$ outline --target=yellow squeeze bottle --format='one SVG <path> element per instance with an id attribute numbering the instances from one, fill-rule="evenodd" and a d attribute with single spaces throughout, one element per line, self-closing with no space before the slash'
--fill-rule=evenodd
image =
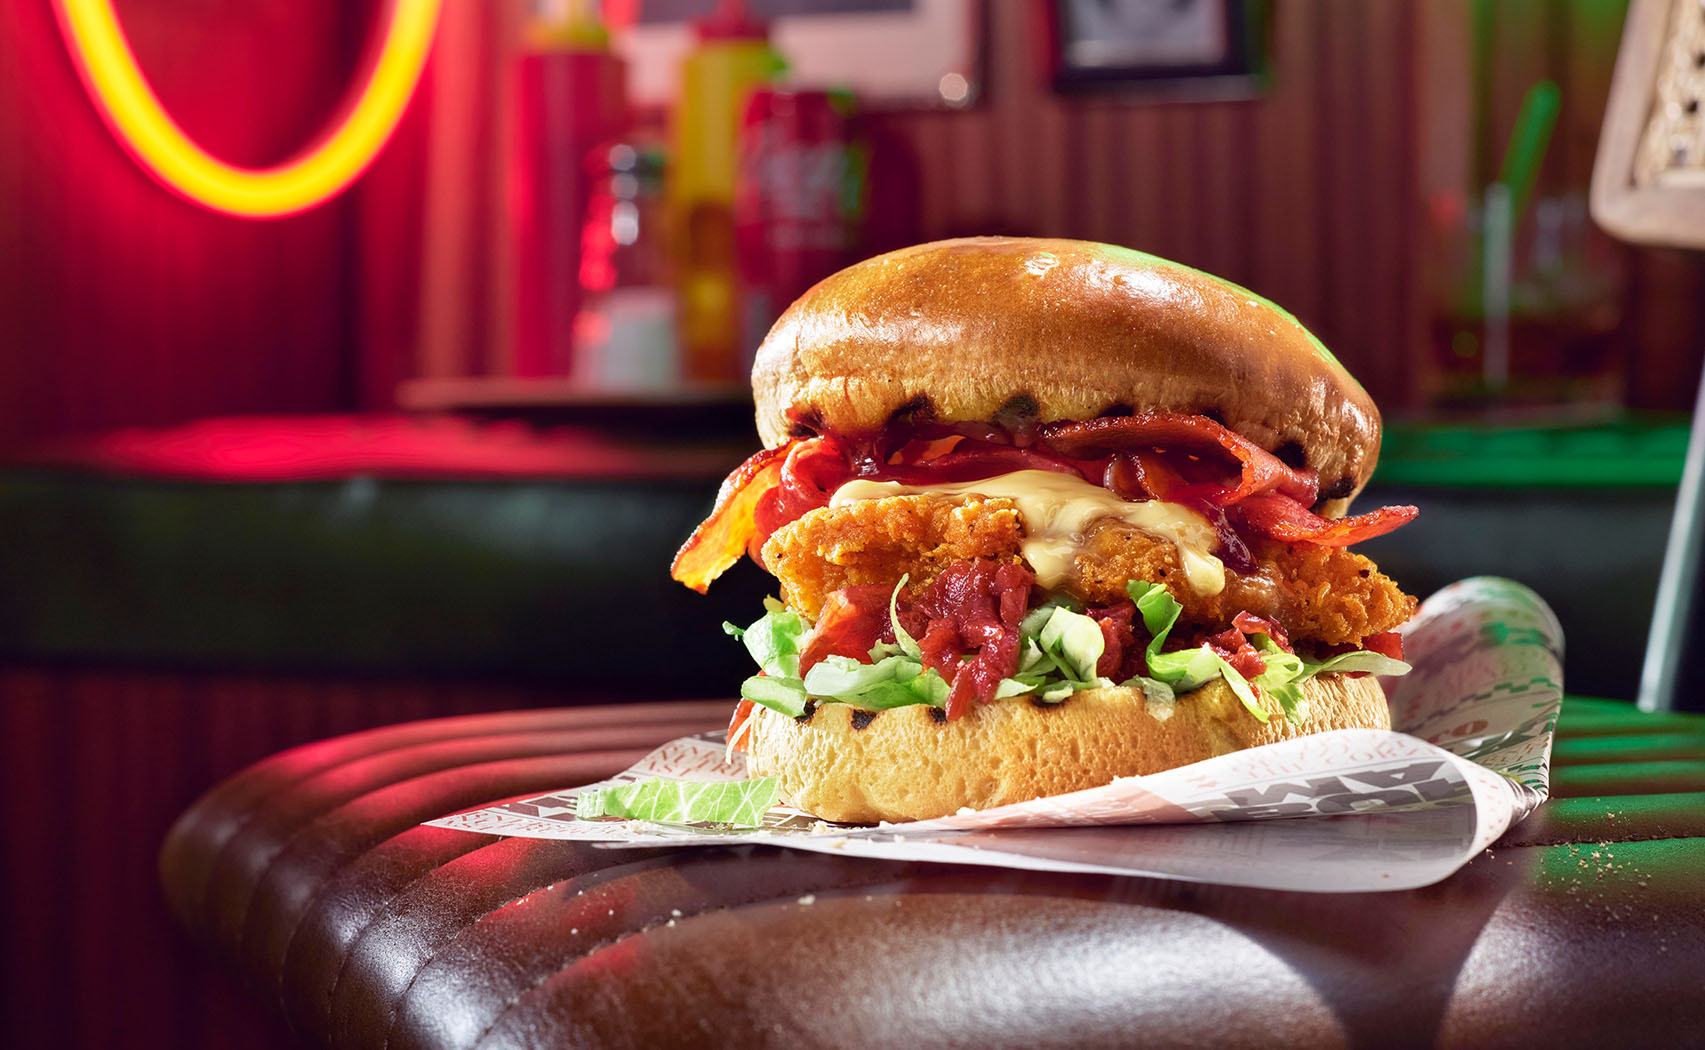
<path id="1" fill-rule="evenodd" d="M 697 45 L 684 61 L 673 128 L 673 157 L 668 183 L 675 238 L 679 318 L 685 376 L 694 381 L 735 382 L 741 380 L 736 246 L 732 211 L 740 118 L 750 91 L 773 80 L 785 66 L 769 42 L 767 24 L 748 18 L 741 0 L 722 0 L 715 15 L 695 23 Z"/>

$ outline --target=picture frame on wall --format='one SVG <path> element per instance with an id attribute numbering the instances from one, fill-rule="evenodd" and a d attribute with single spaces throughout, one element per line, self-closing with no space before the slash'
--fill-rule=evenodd
<path id="1" fill-rule="evenodd" d="M 744 0 L 744 12 L 770 26 L 771 40 L 787 61 L 790 83 L 800 87 L 851 91 L 864 110 L 962 109 L 975 104 L 981 90 L 986 0 Z M 693 44 L 693 20 L 711 15 L 719 0 L 627 0 L 604 7 L 612 28 L 612 46 L 628 63 L 631 98 L 638 106 L 665 109 L 677 95 L 679 65 Z"/>
<path id="2" fill-rule="evenodd" d="M 1270 0 L 1048 0 L 1042 3 L 1046 72 L 1053 89 L 1063 94 L 1128 93 L 1203 100 L 1254 97 L 1264 90 L 1268 72 Z"/>

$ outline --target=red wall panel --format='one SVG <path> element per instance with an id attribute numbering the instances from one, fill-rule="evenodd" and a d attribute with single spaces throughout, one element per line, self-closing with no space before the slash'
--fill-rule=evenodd
<path id="1" fill-rule="evenodd" d="M 320 411 L 354 406 L 357 387 L 357 341 L 364 331 L 356 269 L 372 259 L 351 249 L 363 231 L 353 195 L 287 219 L 258 222 L 225 216 L 188 203 L 160 186 L 127 156 L 102 122 L 73 70 L 47 0 L 0 4 L 0 442 L 134 424 L 162 424 L 209 414 L 269 411 Z M 269 0 L 251 5 L 174 0 L 126 0 L 117 6 L 144 69 L 170 111 L 210 152 L 239 164 L 275 163 L 306 144 L 334 111 L 363 47 L 376 4 L 321 0 Z"/>

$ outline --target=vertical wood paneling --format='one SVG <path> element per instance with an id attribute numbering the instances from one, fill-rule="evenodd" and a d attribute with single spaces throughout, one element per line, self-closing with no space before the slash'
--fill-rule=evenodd
<path id="1" fill-rule="evenodd" d="M 428 143 L 420 287 L 421 334 L 419 374 L 429 378 L 473 374 L 469 348 L 479 321 L 473 304 L 482 284 L 474 253 L 478 235 L 470 212 L 485 189 L 475 148 L 485 106 L 477 89 L 483 60 L 486 20 L 477 5 L 451 4 L 444 10 L 437 50 L 428 73 L 436 103 Z"/>
<path id="2" fill-rule="evenodd" d="M 348 408 L 340 376 L 357 351 L 350 338 L 353 289 L 336 263 L 349 213 L 346 200 L 290 218 L 260 223 L 212 213 L 163 189 L 125 154 L 83 91 L 46 3 L 0 3 L 0 329 L 0 442 L 129 425 L 161 424 L 214 413 L 338 410 Z M 340 25 L 362 39 L 373 5 L 313 1 L 263 5 L 185 5 L 155 0 L 132 0 L 121 8 L 149 78 L 176 115 L 211 152 L 240 161 L 270 162 L 297 150 L 323 125 L 347 82 Z"/>
<path id="3" fill-rule="evenodd" d="M 918 201 L 922 214 L 940 217 L 936 221 L 950 225 L 956 212 L 957 198 L 952 191 L 963 172 L 977 164 L 977 158 L 957 154 L 952 148 L 951 140 L 944 133 L 948 126 L 947 117 L 938 114 L 920 116 L 908 140 L 915 152 L 917 169 L 923 177 L 920 182 Z M 949 179 L 939 177 L 941 173 L 949 173 Z"/>
<path id="4" fill-rule="evenodd" d="M 1130 144 L 1129 167 L 1121 173 L 1119 181 L 1126 183 L 1131 207 L 1129 227 L 1110 227 L 1102 240 L 1119 243 L 1162 254 L 1168 249 L 1165 239 L 1165 219 L 1173 211 L 1173 202 L 1167 197 L 1166 175 L 1171 169 L 1166 157 L 1161 110 L 1150 107 L 1127 111 L 1124 123 Z"/>
<path id="5" fill-rule="evenodd" d="M 1363 312 L 1355 344 L 1365 347 L 1364 358 L 1371 367 L 1368 382 L 1385 397 L 1388 411 L 1421 404 L 1416 357 L 1425 337 L 1420 319 L 1424 293 L 1418 279 L 1423 217 L 1418 176 L 1418 58 L 1413 43 L 1418 37 L 1418 15 L 1412 5 L 1370 4 L 1369 16 L 1374 44 L 1363 53 L 1362 80 L 1367 83 L 1365 120 L 1370 131 L 1369 213 L 1375 217 L 1376 250 L 1383 260 L 1380 279 L 1368 288 L 1370 308 Z M 1390 55 L 1389 65 L 1375 64 L 1374 55 Z"/>
<path id="6" fill-rule="evenodd" d="M 1356 214 L 1358 181 L 1366 170 L 1366 129 L 1355 128 L 1351 122 L 1353 101 L 1346 94 L 1355 88 L 1350 74 L 1362 45 L 1360 30 L 1366 4 L 1337 5 L 1331 12 L 1316 4 L 1311 13 L 1314 32 L 1321 38 L 1320 75 L 1315 81 L 1313 104 L 1321 121 L 1310 147 L 1317 151 L 1324 142 L 1334 141 L 1337 149 L 1320 155 L 1316 191 L 1316 212 L 1320 252 L 1317 262 L 1318 283 L 1312 294 L 1318 310 L 1313 326 L 1323 340 L 1343 354 L 1348 350 L 1353 360 L 1344 362 L 1355 372 L 1364 372 L 1362 355 L 1345 345 L 1344 311 L 1340 307 L 1341 300 L 1359 301 L 1367 268 L 1378 264 L 1365 256 L 1367 215 Z"/>
<path id="7" fill-rule="evenodd" d="M 1248 177 L 1238 170 L 1249 159 L 1246 147 L 1235 138 L 1235 122 L 1242 105 L 1218 104 L 1204 107 L 1195 122 L 1194 165 L 1202 192 L 1194 230 L 1205 249 L 1200 261 L 1203 268 L 1236 281 L 1246 280 L 1248 275 L 1238 271 L 1237 261 L 1253 231 L 1239 225 L 1237 221 L 1239 206 L 1246 194 L 1240 192 Z"/>
<path id="8" fill-rule="evenodd" d="M 1089 108 L 1085 131 L 1087 140 L 1086 155 L 1085 190 L 1087 213 L 1084 217 L 1084 236 L 1092 239 L 1104 235 L 1104 230 L 1128 228 L 1131 214 L 1128 183 L 1120 174 L 1130 169 L 1130 139 L 1117 109 L 1106 104 Z"/>
<path id="9" fill-rule="evenodd" d="M 1066 108 L 1040 96 L 1036 96 L 1038 103 L 1034 111 L 1035 129 L 1025 140 L 1015 144 L 1016 150 L 1035 173 L 1034 206 L 1038 231 L 1068 230 L 1070 209 L 1077 205 L 1076 200 L 1081 188 L 1082 156 L 1069 152 L 1067 125 L 1077 112 L 1078 107 Z M 1032 77 L 1037 76 L 1033 57 L 1031 63 Z"/>
<path id="10" fill-rule="evenodd" d="M 1399 398 L 1409 383 L 1415 304 L 1417 126 L 1414 117 L 1415 0 L 1374 4 L 1288 0 L 1275 6 L 1274 71 L 1270 88 L 1256 100 L 1171 104 L 1139 97 L 1060 97 L 1047 88 L 1037 56 L 1028 4 L 991 3 L 986 90 L 978 109 L 960 114 L 877 114 L 864 123 L 912 149 L 921 181 L 915 241 L 982 231 L 1093 238 L 1141 248 L 1228 276 L 1289 307 L 1319 332 L 1380 399 Z"/>
<path id="11" fill-rule="evenodd" d="M 1264 191 L 1248 195 L 1256 202 L 1258 238 L 1248 284 L 1290 309 L 1307 325 L 1319 326 L 1326 304 L 1320 273 L 1322 254 L 1320 172 L 1322 161 L 1319 151 L 1321 115 L 1314 104 L 1324 51 L 1317 24 L 1318 8 L 1308 8 L 1304 15 L 1279 18 L 1274 27 L 1273 89 L 1258 105 L 1255 120 L 1255 145 L 1251 156 Z"/>
<path id="12" fill-rule="evenodd" d="M 984 109 L 940 119 L 932 132 L 946 139 L 959 171 L 956 195 L 948 202 L 949 212 L 947 222 L 956 228 L 974 228 L 996 211 L 1000 193 L 1001 166 L 987 162 L 993 146 L 990 122 Z"/>

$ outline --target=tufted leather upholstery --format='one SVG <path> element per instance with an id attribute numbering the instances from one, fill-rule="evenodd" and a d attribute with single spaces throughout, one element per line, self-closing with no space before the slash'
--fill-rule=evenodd
<path id="1" fill-rule="evenodd" d="M 1408 1047 L 1705 1045 L 1705 718 L 1641 716 L 1614 702 L 1571 700 L 1564 710 L 1551 803 L 1448 881 L 1419 891 L 1344 896 L 1267 892 L 1169 882 L 878 862 L 761 847 L 625 851 L 423 828 L 419 821 L 494 800 L 595 779 L 623 767 L 650 745 L 722 722 L 727 703 L 633 705 L 447 719 L 380 729 L 294 750 L 257 765 L 207 794 L 176 825 L 161 856 L 166 893 L 179 919 L 230 961 L 312 1042 L 351 1050 L 526 1047 L 815 1046 L 1045 1047 L 1184 1046 Z"/>

